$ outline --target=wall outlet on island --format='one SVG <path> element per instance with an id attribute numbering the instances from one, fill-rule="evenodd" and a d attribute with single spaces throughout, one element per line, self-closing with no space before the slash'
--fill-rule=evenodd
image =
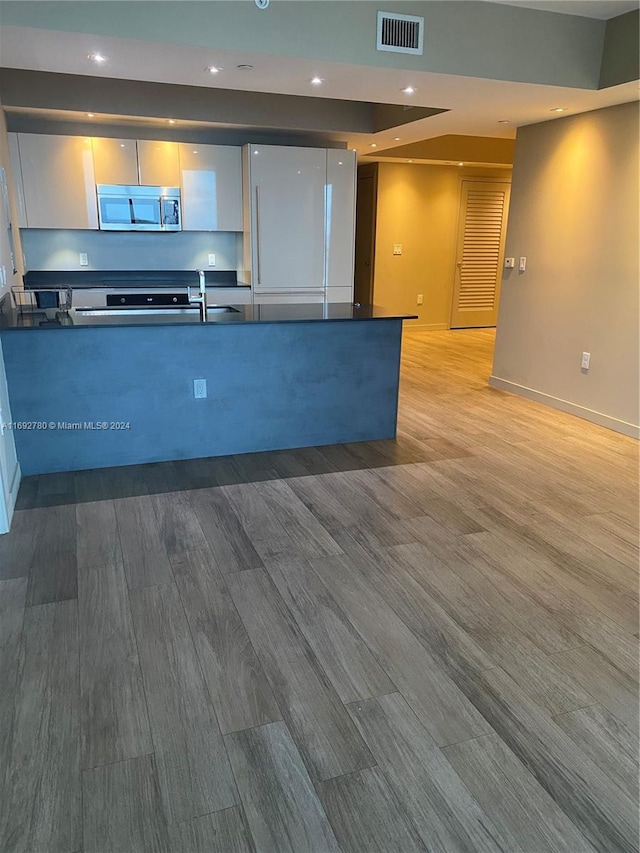
<path id="1" fill-rule="evenodd" d="M 423 303 L 423 294 L 418 294 L 417 299 L 417 305 L 422 305 Z"/>
<path id="2" fill-rule="evenodd" d="M 80 251 L 79 256 L 79 265 L 82 266 L 88 266 L 88 254 Z"/>
<path id="3" fill-rule="evenodd" d="M 581 369 L 587 371 L 589 370 L 590 366 L 590 352 L 583 352 L 581 362 Z"/>
<path id="4" fill-rule="evenodd" d="M 216 266 L 216 255 L 213 253 L 209 253 L 208 256 L 208 264 L 211 268 Z"/>
<path id="5" fill-rule="evenodd" d="M 194 398 L 198 399 L 207 398 L 207 386 L 206 379 L 193 379 L 194 394 Z"/>

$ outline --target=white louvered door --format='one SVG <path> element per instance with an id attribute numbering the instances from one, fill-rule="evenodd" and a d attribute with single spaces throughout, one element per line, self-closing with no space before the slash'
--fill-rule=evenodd
<path id="1" fill-rule="evenodd" d="M 500 285 L 501 281 L 510 187 L 510 183 L 463 181 L 457 247 L 451 328 L 496 326 Z"/>

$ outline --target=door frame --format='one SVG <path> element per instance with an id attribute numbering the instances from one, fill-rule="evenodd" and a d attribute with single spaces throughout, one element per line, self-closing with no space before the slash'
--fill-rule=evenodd
<path id="1" fill-rule="evenodd" d="M 373 305 L 375 276 L 376 239 L 377 229 L 378 195 L 378 163 L 368 164 L 358 165 L 356 171 L 356 210 L 354 236 L 354 302 L 356 298 L 356 272 L 355 265 L 356 261 L 357 229 L 357 204 L 358 198 L 357 191 L 358 183 L 360 177 L 373 179 L 373 200 L 371 232 L 370 278 L 369 283 L 369 303 Z"/>

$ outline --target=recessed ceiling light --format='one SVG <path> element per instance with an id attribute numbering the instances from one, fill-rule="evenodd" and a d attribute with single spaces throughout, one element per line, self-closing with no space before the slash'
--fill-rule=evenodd
<path id="1" fill-rule="evenodd" d="M 95 114 L 93 113 L 86 113 L 87 117 L 93 118 L 94 116 L 95 118 Z"/>
<path id="2" fill-rule="evenodd" d="M 411 95 L 412 94 L 416 91 L 414 87 L 410 86 L 408 86 L 400 90 L 402 93 Z"/>
<path id="3" fill-rule="evenodd" d="M 193 154 L 198 154 L 198 151 L 197 150 L 193 150 Z"/>
<path id="4" fill-rule="evenodd" d="M 371 143 L 370 146 L 371 147 L 375 148 L 376 146 L 377 148 L 377 144 L 375 143 Z"/>
<path id="5" fill-rule="evenodd" d="M 411 159 L 410 159 L 406 162 L 411 163 L 415 162 Z"/>
<path id="6" fill-rule="evenodd" d="M 124 148 L 126 146 L 124 145 L 126 144 L 122 143 L 121 142 L 120 147 Z"/>
<path id="7" fill-rule="evenodd" d="M 238 70 L 246 71 L 244 70 L 251 70 L 255 67 L 254 66 L 250 64 L 239 64 L 236 66 Z"/>
<path id="8" fill-rule="evenodd" d="M 510 120 L 499 120 L 498 123 L 501 124 L 509 124 L 511 123 Z"/>
<path id="9" fill-rule="evenodd" d="M 553 107 L 551 111 L 554 112 L 560 113 L 566 111 L 566 108 L 558 107 L 554 108 Z"/>
<path id="10" fill-rule="evenodd" d="M 339 165 L 343 165 L 343 161 L 339 161 L 338 164 Z"/>
<path id="11" fill-rule="evenodd" d="M 357 152 L 357 148 L 353 148 L 351 149 L 353 152 Z"/>
<path id="12" fill-rule="evenodd" d="M 399 137 L 395 137 L 394 136 L 393 141 L 399 141 L 402 139 Z"/>
<path id="13" fill-rule="evenodd" d="M 457 166 L 458 165 L 460 167 L 464 166 L 464 162 L 458 162 Z"/>
<path id="14" fill-rule="evenodd" d="M 177 123 L 176 122 L 176 120 L 172 119 L 167 119 L 168 123 L 173 124 Z"/>
<path id="15" fill-rule="evenodd" d="M 323 83 L 325 78 L 321 78 L 317 76 L 315 76 L 309 81 L 314 85 L 319 85 Z"/>
<path id="16" fill-rule="evenodd" d="M 88 55 L 88 59 L 98 64 L 106 62 L 108 57 L 100 53 L 93 53 Z"/>
<path id="17" fill-rule="evenodd" d="M 211 74 L 215 74 L 219 73 L 224 70 L 223 67 L 217 66 L 211 65 L 213 66 L 207 66 L 204 70 Z"/>

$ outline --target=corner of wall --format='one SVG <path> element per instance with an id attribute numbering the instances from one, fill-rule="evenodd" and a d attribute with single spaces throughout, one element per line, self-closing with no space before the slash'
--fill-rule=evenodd
<path id="1" fill-rule="evenodd" d="M 601 89 L 637 80 L 640 76 L 640 42 L 638 35 L 640 28 L 640 10 L 633 10 L 622 15 L 609 19 L 606 24 L 598 88 Z"/>
<path id="2" fill-rule="evenodd" d="M 491 384 L 629 435 L 637 435 L 640 409 L 639 260 L 638 253 L 639 207 L 639 151 L 637 103 L 629 103 L 520 128 L 518 132 L 507 237 L 506 255 L 526 258 L 526 272 L 506 271 L 501 293 Z M 581 369 L 582 352 L 590 353 L 590 369 Z"/>

